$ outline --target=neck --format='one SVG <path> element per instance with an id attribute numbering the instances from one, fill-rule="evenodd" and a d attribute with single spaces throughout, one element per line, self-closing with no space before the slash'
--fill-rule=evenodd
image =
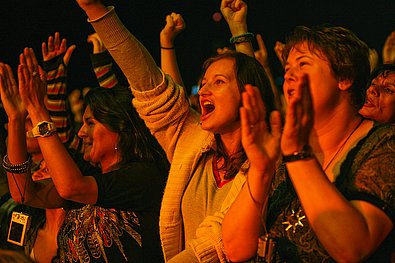
<path id="1" fill-rule="evenodd" d="M 235 153 L 239 151 L 242 146 L 241 145 L 241 128 L 240 128 L 236 130 L 235 131 L 219 135 L 222 143 L 227 154 L 230 155 Z"/>

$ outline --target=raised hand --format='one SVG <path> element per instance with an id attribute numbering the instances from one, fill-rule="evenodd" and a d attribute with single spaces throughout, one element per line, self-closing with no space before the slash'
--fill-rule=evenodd
<path id="1" fill-rule="evenodd" d="M 20 97 L 17 84 L 14 75 L 10 66 L 6 64 L 0 63 L 0 89 L 1 99 L 5 110 L 9 119 L 15 119 L 17 118 L 21 120 L 26 120 L 27 112 L 24 106 Z M 18 67 L 18 71 L 20 70 Z"/>
<path id="2" fill-rule="evenodd" d="M 97 54 L 106 51 L 106 49 L 102 41 L 98 35 L 97 33 L 92 33 L 94 34 L 90 34 L 87 38 L 87 42 L 92 44 L 93 46 L 93 54 Z"/>
<path id="3" fill-rule="evenodd" d="M 242 34 L 247 32 L 247 6 L 245 2 L 241 0 L 222 0 L 220 9 L 222 14 L 227 22 L 231 31 L 232 35 L 237 35 Z"/>
<path id="4" fill-rule="evenodd" d="M 279 41 L 276 41 L 275 45 L 274 50 L 279 60 L 283 67 L 285 66 L 285 62 L 282 56 L 283 54 L 285 44 Z"/>
<path id="5" fill-rule="evenodd" d="M 173 48 L 174 46 L 174 41 L 177 35 L 181 32 L 186 28 L 186 25 L 182 16 L 179 14 L 172 12 L 171 14 L 166 16 L 166 24 L 165 26 L 160 33 L 160 43 L 162 47 L 169 48 Z"/>
<path id="6" fill-rule="evenodd" d="M 268 59 L 268 55 L 266 47 L 262 37 L 260 34 L 257 34 L 256 37 L 259 49 L 254 52 L 255 56 L 255 58 L 259 61 L 261 65 L 265 68 L 269 66 Z"/>
<path id="7" fill-rule="evenodd" d="M 43 59 L 44 61 L 48 61 L 57 56 L 63 55 L 64 53 L 63 60 L 66 66 L 68 65 L 72 53 L 75 49 L 76 47 L 77 46 L 73 45 L 67 48 L 67 42 L 66 38 L 60 39 L 60 35 L 57 31 L 54 36 L 49 36 L 48 41 L 48 43 L 43 42 L 42 45 L 42 49 Z"/>
<path id="8" fill-rule="evenodd" d="M 379 59 L 379 57 L 377 51 L 374 49 L 369 48 L 369 59 L 371 72 L 372 72 L 374 68 L 378 65 Z"/>
<path id="9" fill-rule="evenodd" d="M 395 63 L 395 31 L 394 31 L 390 33 L 390 34 L 386 39 L 385 43 L 383 47 L 382 55 L 383 59 L 383 63 L 389 64 L 390 63 Z"/>
<path id="10" fill-rule="evenodd" d="M 271 112 L 270 124 L 269 128 L 265 119 L 266 115 L 266 111 L 264 103 L 261 98 L 261 94 L 257 88 L 250 85 L 246 85 L 245 90 L 242 95 L 243 106 L 240 109 L 242 140 L 242 144 L 250 163 L 250 169 L 252 168 L 256 171 L 266 172 L 264 174 L 272 174 L 274 171 L 276 163 L 280 155 L 280 148 L 281 130 L 282 126 L 280 113 L 276 111 Z"/>
<path id="11" fill-rule="evenodd" d="M 310 91 L 309 79 L 307 75 L 302 75 L 294 78 L 298 80 L 294 87 L 292 87 L 293 91 L 293 95 L 289 99 L 286 110 L 285 121 L 281 142 L 281 150 L 284 155 L 288 155 L 300 150 L 305 146 L 309 144 L 309 138 L 313 125 L 313 112 L 314 114 L 312 99 Z"/>
<path id="12" fill-rule="evenodd" d="M 25 48 L 23 52 L 20 56 L 20 64 L 18 68 L 19 93 L 24 104 L 28 112 L 30 113 L 30 110 L 38 109 L 40 106 L 45 108 L 44 101 L 46 94 L 46 75 L 43 69 L 39 65 L 35 55 L 33 49 L 29 48 Z"/>

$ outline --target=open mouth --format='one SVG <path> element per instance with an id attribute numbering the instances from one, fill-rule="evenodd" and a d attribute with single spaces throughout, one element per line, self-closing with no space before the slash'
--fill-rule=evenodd
<path id="1" fill-rule="evenodd" d="M 209 101 L 205 100 L 207 101 L 203 101 L 201 102 L 202 116 L 203 116 L 207 115 L 215 110 L 215 107 L 213 103 Z"/>

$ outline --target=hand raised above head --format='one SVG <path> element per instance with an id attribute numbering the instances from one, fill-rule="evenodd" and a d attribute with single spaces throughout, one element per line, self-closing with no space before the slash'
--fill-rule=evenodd
<path id="1" fill-rule="evenodd" d="M 166 16 L 166 24 L 162 30 L 160 34 L 160 40 L 161 46 L 168 47 L 173 47 L 174 43 L 175 37 L 186 28 L 186 25 L 184 20 L 180 13 L 179 14 L 172 12 L 171 14 Z"/>
<path id="2" fill-rule="evenodd" d="M 392 31 L 388 37 L 387 37 L 383 47 L 382 54 L 383 59 L 383 63 L 389 64 L 390 63 L 395 63 L 395 31 Z"/>
<path id="3" fill-rule="evenodd" d="M 48 61 L 57 56 L 63 55 L 63 60 L 66 66 L 68 65 L 72 52 L 75 50 L 76 46 L 74 45 L 67 47 L 67 42 L 66 38 L 60 39 L 60 35 L 57 31 L 54 36 L 49 36 L 48 39 L 48 43 L 43 42 L 42 45 L 42 49 L 43 59 L 44 61 Z"/>
<path id="4" fill-rule="evenodd" d="M 222 14 L 227 22 L 231 32 L 232 32 L 232 35 L 237 35 L 242 34 L 247 32 L 247 5 L 244 1 L 240 0 L 222 0 L 220 9 Z"/>
<path id="5" fill-rule="evenodd" d="M 104 44 L 101 39 L 97 33 L 93 33 L 93 34 L 88 35 L 87 40 L 87 42 L 92 44 L 93 48 L 93 54 L 97 54 L 106 51 L 106 46 L 105 48 Z"/>
<path id="6" fill-rule="evenodd" d="M 9 119 L 15 118 L 19 118 L 23 120 L 27 117 L 27 112 L 24 106 L 20 97 L 16 81 L 14 75 L 10 66 L 6 64 L 0 63 L 0 87 L 1 101 Z"/>
<path id="7" fill-rule="evenodd" d="M 39 66 L 33 50 L 34 49 L 29 48 L 25 48 L 23 53 L 20 56 L 20 64 L 18 68 L 19 93 L 24 104 L 29 114 L 31 110 L 37 109 L 41 107 L 45 107 L 44 103 L 44 99 L 46 95 L 46 75 L 43 69 Z"/>
<path id="8" fill-rule="evenodd" d="M 268 67 L 269 65 L 268 59 L 268 55 L 266 47 L 262 37 L 260 34 L 257 34 L 256 37 L 259 49 L 254 52 L 255 56 L 255 57 L 260 63 L 263 67 Z"/>

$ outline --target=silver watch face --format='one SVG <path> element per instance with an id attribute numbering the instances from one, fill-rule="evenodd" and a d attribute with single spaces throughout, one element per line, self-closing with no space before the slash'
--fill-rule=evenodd
<path id="1" fill-rule="evenodd" d="M 38 128 L 39 128 L 39 134 L 41 135 L 45 135 L 49 133 L 50 129 L 49 124 L 45 122 L 43 123 L 41 123 Z"/>

